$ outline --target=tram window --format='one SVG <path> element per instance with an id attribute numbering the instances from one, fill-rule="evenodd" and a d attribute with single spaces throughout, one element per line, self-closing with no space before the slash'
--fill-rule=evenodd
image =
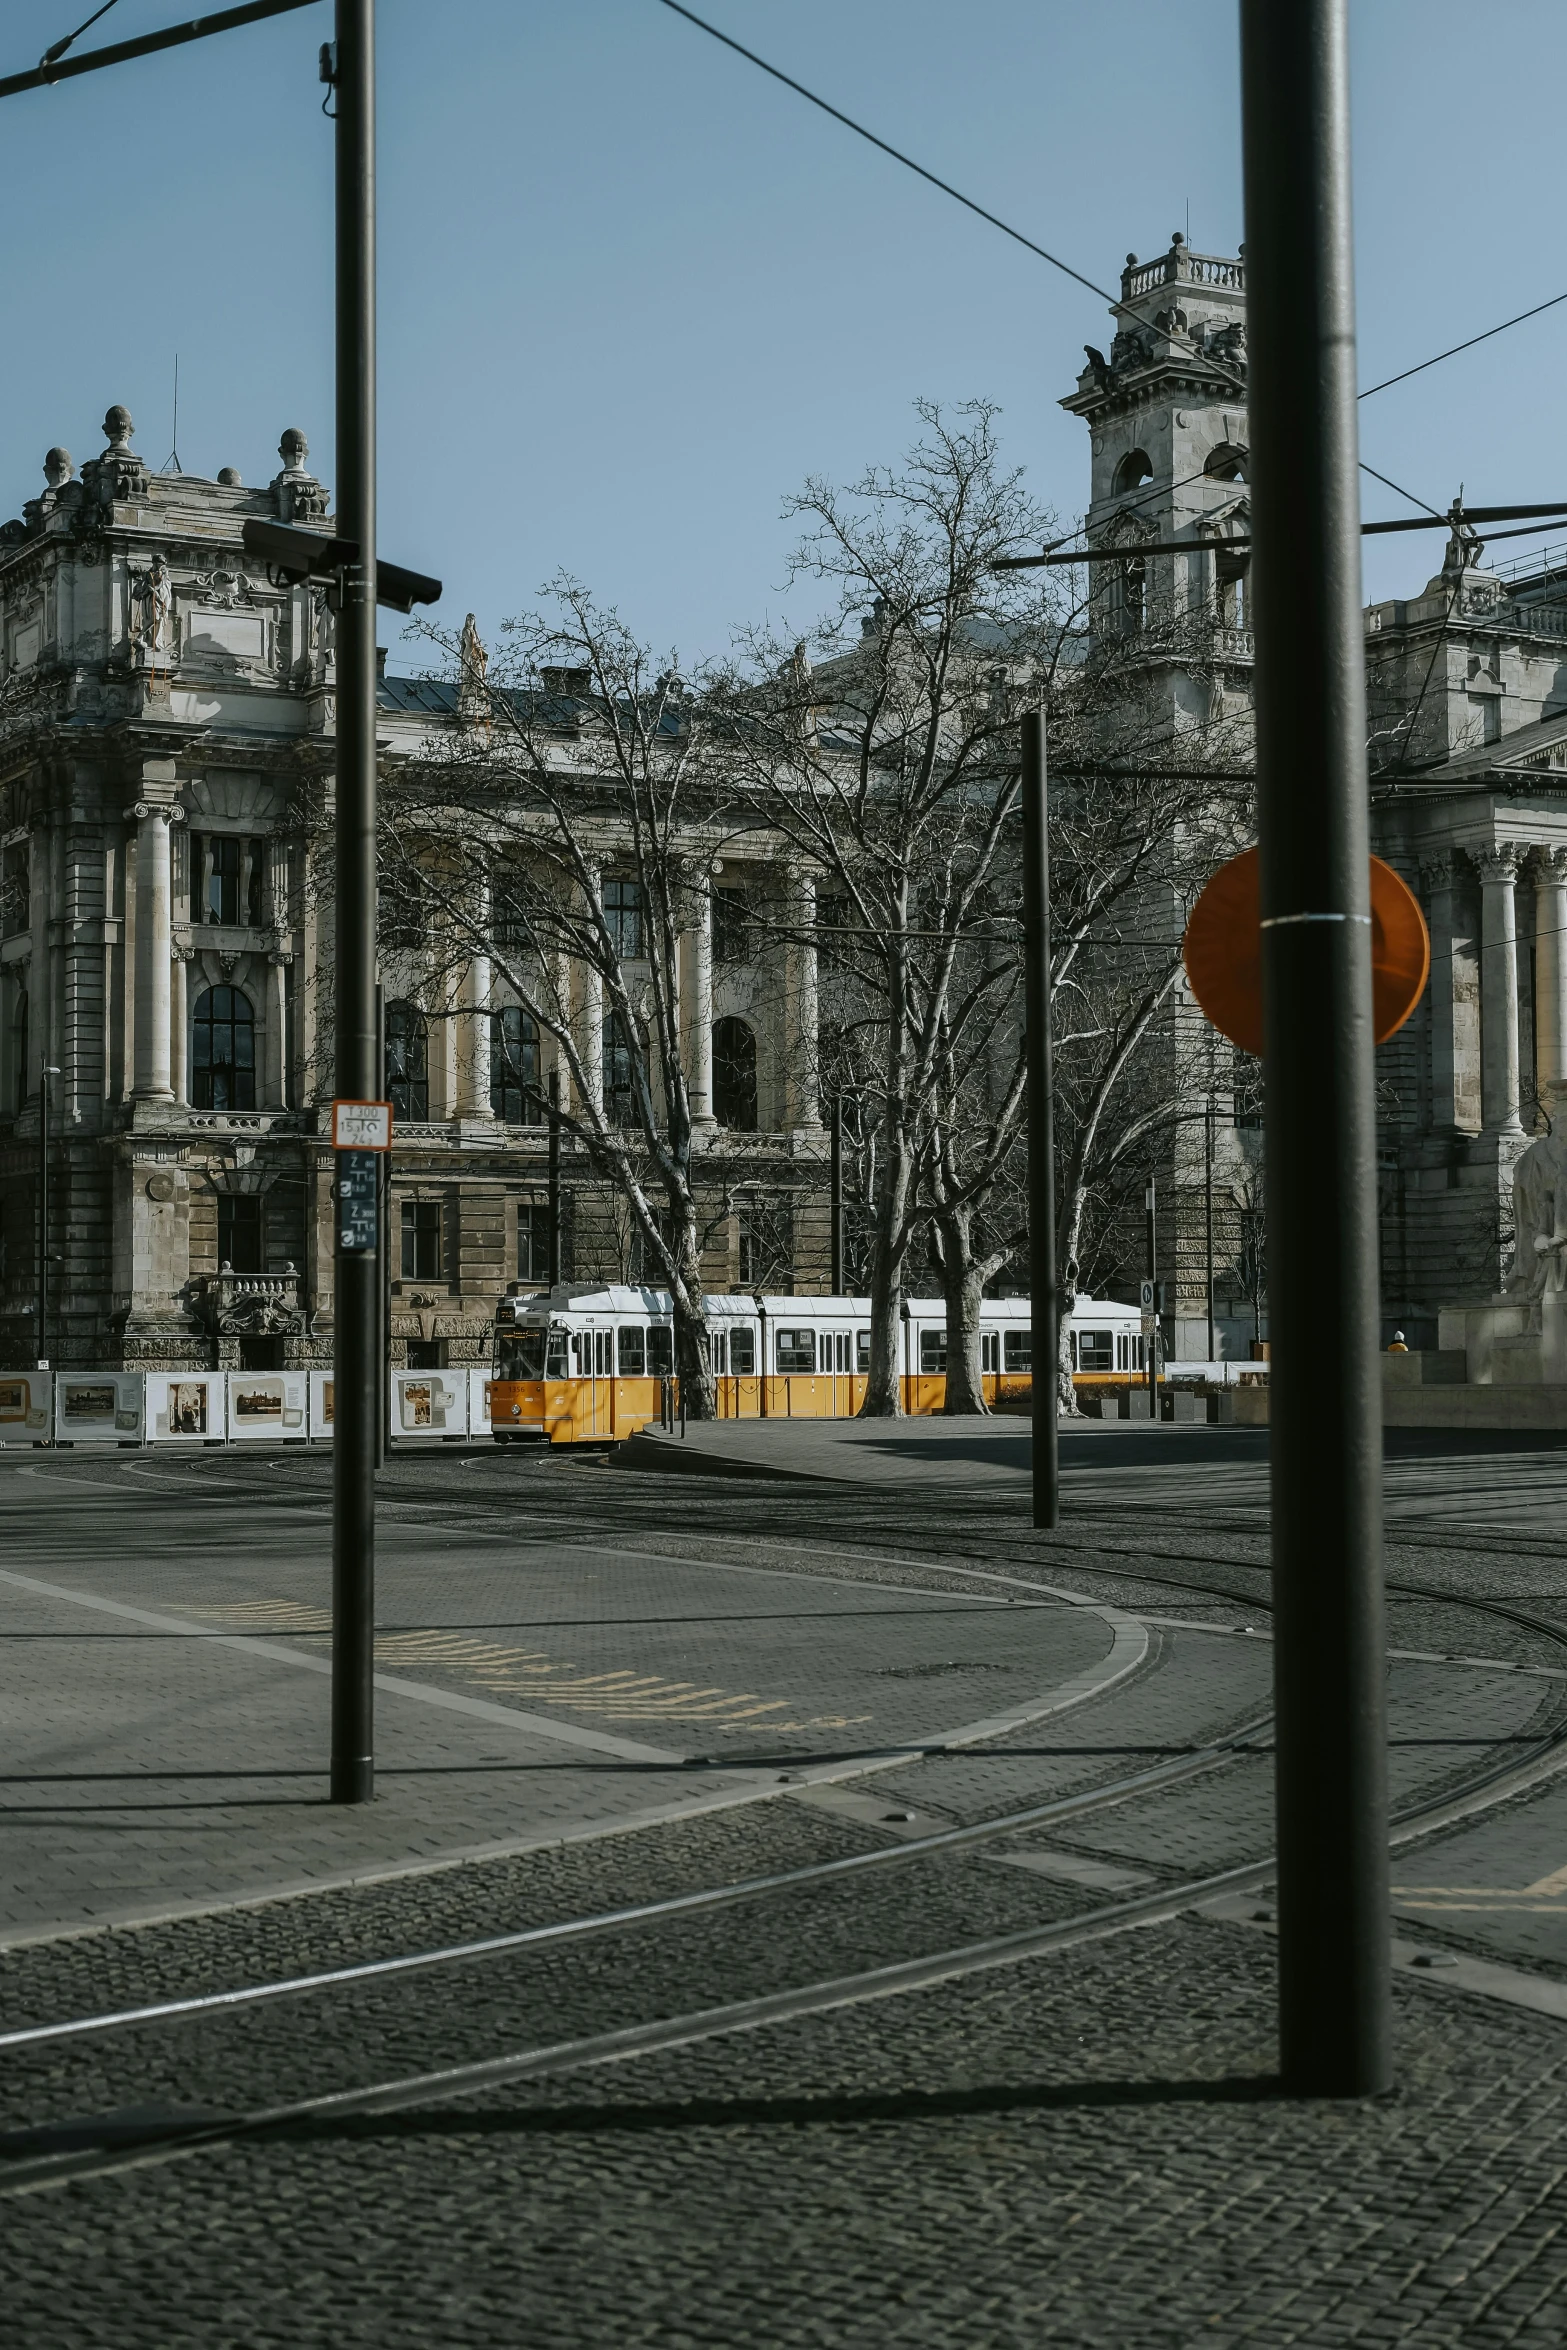
<path id="1" fill-rule="evenodd" d="M 794 1375 L 813 1373 L 816 1367 L 815 1332 L 809 1327 L 779 1327 L 776 1336 L 776 1367 L 779 1374 Z"/>
<path id="2" fill-rule="evenodd" d="M 500 1336 L 498 1348 L 500 1377 L 505 1380 L 536 1381 L 545 1376 L 545 1351 L 546 1331 L 536 1328 L 526 1328 Z"/>
<path id="3" fill-rule="evenodd" d="M 1071 1366 L 1075 1372 L 1079 1366 L 1079 1335 L 1074 1331 L 1069 1333 L 1069 1346 Z"/>
<path id="4" fill-rule="evenodd" d="M 1003 1335 L 1003 1354 L 1005 1371 L 1009 1373 L 1022 1373 L 1031 1370 L 1031 1329 L 1008 1328 Z"/>
<path id="5" fill-rule="evenodd" d="M 727 1332 L 719 1331 L 709 1333 L 709 1351 L 711 1367 L 715 1375 L 724 1376 L 727 1372 L 727 1350 L 728 1336 Z"/>
<path id="6" fill-rule="evenodd" d="M 647 1333 L 647 1368 L 650 1375 L 656 1376 L 671 1375 L 674 1370 L 674 1334 L 671 1326 L 650 1326 Z"/>
<path id="7" fill-rule="evenodd" d="M 859 1375 L 868 1375 L 870 1368 L 871 1344 L 871 1332 L 863 1327 L 855 1332 L 856 1350 L 856 1369 Z"/>
<path id="8" fill-rule="evenodd" d="M 609 1377 L 613 1370 L 613 1332 L 597 1330 L 594 1334 L 594 1368 L 597 1376 Z"/>
<path id="9" fill-rule="evenodd" d="M 565 1379 L 568 1375 L 567 1346 L 566 1333 L 553 1331 L 549 1335 L 545 1371 L 546 1379 Z"/>
<path id="10" fill-rule="evenodd" d="M 640 1327 L 622 1326 L 618 1335 L 619 1371 L 621 1376 L 644 1376 L 646 1369 L 646 1351 L 643 1331 Z"/>
<path id="11" fill-rule="evenodd" d="M 1110 1372 L 1114 1367 L 1114 1333 L 1109 1330 L 1086 1330 L 1081 1333 L 1078 1345 L 1078 1367 L 1085 1372 Z"/>
<path id="12" fill-rule="evenodd" d="M 752 1328 L 742 1325 L 732 1329 L 729 1334 L 729 1369 L 732 1376 L 749 1377 L 755 1375 L 755 1333 Z"/>
<path id="13" fill-rule="evenodd" d="M 578 1332 L 571 1334 L 570 1345 L 577 1376 L 585 1376 L 591 1372 L 591 1340 L 588 1334 Z"/>
<path id="14" fill-rule="evenodd" d="M 998 1332 L 981 1330 L 981 1374 L 991 1374 L 1000 1370 L 1000 1337 Z"/>

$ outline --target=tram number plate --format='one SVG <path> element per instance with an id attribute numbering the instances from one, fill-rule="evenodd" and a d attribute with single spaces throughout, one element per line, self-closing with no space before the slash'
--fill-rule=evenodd
<path id="1" fill-rule="evenodd" d="M 373 1151 L 343 1150 L 336 1153 L 338 1246 L 341 1253 L 374 1254 L 378 1247 L 379 1154 Z"/>

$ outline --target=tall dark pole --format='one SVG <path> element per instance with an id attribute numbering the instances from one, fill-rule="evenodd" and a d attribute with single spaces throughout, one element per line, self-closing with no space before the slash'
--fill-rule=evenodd
<path id="1" fill-rule="evenodd" d="M 1309 2095 L 1373 2094 L 1391 2083 L 1377 1252 L 1364 664 L 1360 587 L 1346 0 L 1241 0 L 1252 521 L 1256 558 L 1256 718 L 1260 816 L 1271 1362 L 1271 1456 L 1281 2059 L 1286 2088 Z"/>
<path id="2" fill-rule="evenodd" d="M 49 1207 L 49 1153 L 50 1069 L 45 1065 L 40 1072 L 39 1108 L 38 1217 L 38 1364 L 41 1369 L 49 1366 L 49 1274 L 50 1252 Z"/>
<path id="3" fill-rule="evenodd" d="M 1213 1191 L 1214 1127 L 1214 1102 L 1210 1091 L 1204 1114 L 1205 1223 L 1205 1284 L 1207 1331 L 1207 1360 L 1211 1364 L 1215 1359 Z"/>
<path id="4" fill-rule="evenodd" d="M 841 1093 L 834 1095 L 830 1135 L 830 1291 L 835 1298 L 845 1295 L 843 1193 L 843 1106 Z"/>
<path id="5" fill-rule="evenodd" d="M 1148 1417 L 1156 1420 L 1158 1412 L 1157 1385 L 1157 1365 L 1159 1330 L 1157 1271 L 1156 1179 L 1150 1175 L 1145 1189 L 1145 1224 L 1146 1278 L 1152 1289 L 1152 1314 L 1146 1346 L 1145 1370 L 1148 1398 Z"/>
<path id="6" fill-rule="evenodd" d="M 548 1278 L 551 1291 L 559 1285 L 562 1277 L 561 1200 L 560 1076 L 558 1067 L 551 1067 L 548 1079 Z"/>
<path id="7" fill-rule="evenodd" d="M 374 1455 L 376 1469 L 384 1467 L 389 1447 L 390 1410 L 389 1405 L 392 1254 L 390 1219 L 392 1193 L 392 1156 L 390 1150 L 378 1156 L 378 1229 L 376 1297 L 377 1326 L 376 1330 L 377 1396 Z M 375 1023 L 376 1097 L 387 1098 L 385 987 L 378 981 L 375 988 Z"/>
<path id="8" fill-rule="evenodd" d="M 335 1010 L 337 1094 L 350 1099 L 376 1099 L 375 605 L 376 503 L 374 68 L 374 0 L 336 0 L 336 424 L 339 531 L 359 546 L 359 561 L 343 570 L 336 634 L 336 709 L 337 713 Z M 379 1252 L 345 1250 L 341 1215 L 335 1267 L 335 1378 L 331 1797 L 353 1804 L 373 1797 L 374 1478 L 380 1378 L 377 1360 Z"/>
<path id="9" fill-rule="evenodd" d="M 1029 1248 L 1031 1308 L 1032 1503 L 1035 1528 L 1055 1528 L 1059 1518 L 1058 1396 L 1058 1297 L 1054 1189 L 1047 770 L 1044 714 L 1037 710 L 1024 712 L 1021 723 L 1021 798 L 1023 843 L 1024 981 L 1027 1063 Z"/>

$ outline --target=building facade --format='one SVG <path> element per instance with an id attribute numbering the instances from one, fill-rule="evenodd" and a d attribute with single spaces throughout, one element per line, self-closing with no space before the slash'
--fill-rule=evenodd
<path id="1" fill-rule="evenodd" d="M 0 1361 L 112 1367 L 287 1367 L 330 1359 L 332 1342 L 330 920 L 318 866 L 335 736 L 332 613 L 322 589 L 273 577 L 241 547 L 247 518 L 335 527 L 301 433 L 283 434 L 280 471 L 262 487 L 149 470 L 134 449 L 130 415 L 110 409 L 103 452 L 77 471 L 63 449 L 48 453 L 43 492 L 0 531 Z M 453 1004 L 429 1000 L 417 934 L 383 921 L 388 1084 L 398 1112 L 388 1227 L 391 1356 L 427 1366 L 485 1359 L 496 1294 L 546 1277 L 549 1046 L 477 961 Z M 725 924 L 721 892 L 716 942 L 710 904 L 682 946 L 694 1107 L 720 1195 L 728 1145 L 743 1146 L 754 1209 L 714 1218 L 704 1269 L 712 1285 L 826 1286 L 825 1141 L 814 1097 L 815 951 L 797 942 L 768 960 L 743 924 Z M 568 1147 L 561 1219 L 566 1272 L 587 1279 L 635 1277 L 641 1270 L 623 1211 Z M 416 756 L 463 721 L 458 688 L 384 675 L 379 690 L 383 759 Z M 47 1164 L 51 1249 L 48 1329 L 38 1327 L 41 1167 Z M 582 1056 L 612 1099 L 619 1073 L 585 1003 Z M 759 850 L 747 891 L 801 889 Z M 48 1071 L 48 1137 L 41 1134 L 41 1072 Z"/>
<path id="2" fill-rule="evenodd" d="M 1383 1311 L 1414 1345 L 1436 1345 L 1439 1308 L 1494 1295 L 1512 1268 L 1512 1168 L 1527 1143 L 1561 1115 L 1567 1082 L 1567 550 L 1489 567 L 1481 540 L 1456 517 L 1438 571 L 1410 597 L 1368 606 L 1365 627 L 1369 722 L 1368 779 L 1372 844 L 1418 891 L 1432 937 L 1432 980 L 1412 1020 L 1378 1054 Z M 1090 427 L 1090 543 L 1178 542 L 1190 552 L 1111 565 L 1095 625 L 1150 634 L 1150 672 L 1167 703 L 1172 736 L 1222 717 L 1239 748 L 1248 732 L 1252 646 L 1247 613 L 1248 534 L 1244 259 L 1193 254 L 1179 237 L 1152 263 L 1128 256 L 1110 354 L 1090 349 L 1075 391 L 1061 403 Z M 1219 1333 L 1236 1352 L 1249 1332 L 1246 1216 L 1255 1221 L 1261 1132 L 1226 1060 L 1195 1095 L 1167 1153 L 1173 1305 L 1165 1336 L 1176 1355 L 1207 1353 L 1209 1233 L 1217 1204 Z M 1181 615 L 1204 619 L 1206 658 L 1198 675 L 1169 649 Z M 1172 1008 L 1172 1050 L 1199 1016 L 1187 995 Z"/>

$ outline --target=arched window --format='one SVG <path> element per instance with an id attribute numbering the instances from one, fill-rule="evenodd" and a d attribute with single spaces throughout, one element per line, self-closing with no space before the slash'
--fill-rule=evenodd
<path id="1" fill-rule="evenodd" d="M 1134 489 L 1152 476 L 1153 466 L 1147 453 L 1139 448 L 1128 452 L 1117 464 L 1112 482 L 1112 495 L 1120 496 Z"/>
<path id="2" fill-rule="evenodd" d="M 716 1022 L 713 1031 L 713 1110 L 720 1126 L 737 1131 L 755 1131 L 757 1122 L 756 1042 L 752 1030 L 743 1019 L 728 1016 Z"/>
<path id="3" fill-rule="evenodd" d="M 1206 461 L 1204 471 L 1208 478 L 1223 482 L 1244 482 L 1248 479 L 1249 452 L 1242 446 L 1226 441 L 1215 447 Z"/>
<path id="4" fill-rule="evenodd" d="M 396 1121 L 421 1121 L 429 1118 L 428 1049 L 426 1020 L 414 1004 L 401 999 L 387 1006 L 385 1017 L 385 1047 L 387 1092 Z"/>
<path id="5" fill-rule="evenodd" d="M 28 1054 L 29 998 L 26 988 L 18 988 L 13 1010 L 11 1043 L 15 1109 L 19 1113 L 25 1105 L 28 1088 Z"/>
<path id="6" fill-rule="evenodd" d="M 538 1026 L 521 1005 L 509 1005 L 491 1015 L 490 1039 L 490 1103 L 493 1116 L 512 1124 L 538 1125 L 544 1120 L 539 1094 L 541 1080 Z"/>
<path id="7" fill-rule="evenodd" d="M 237 989 L 224 985 L 205 990 L 196 1000 L 193 1011 L 192 1106 L 199 1109 L 237 1111 L 255 1108 L 254 1012 L 248 998 Z"/>
<path id="8" fill-rule="evenodd" d="M 638 1054 L 623 1030 L 618 1014 L 612 1013 L 604 1020 L 602 1032 L 602 1081 L 604 1118 L 611 1127 L 634 1127 L 640 1123 L 636 1079 Z"/>

